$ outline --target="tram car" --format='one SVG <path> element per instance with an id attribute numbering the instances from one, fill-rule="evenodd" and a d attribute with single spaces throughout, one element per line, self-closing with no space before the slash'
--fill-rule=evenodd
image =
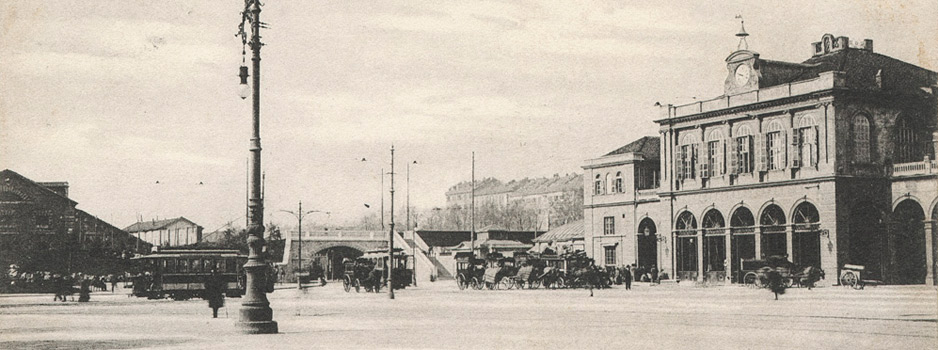
<path id="1" fill-rule="evenodd" d="M 150 299 L 161 299 L 167 297 L 177 300 L 184 300 L 195 297 L 201 297 L 205 289 L 205 282 L 211 277 L 213 269 L 225 283 L 225 295 L 229 297 L 241 297 L 245 291 L 245 286 L 243 266 L 247 260 L 247 256 L 240 253 L 236 250 L 208 249 L 204 250 L 180 250 L 162 250 L 152 254 L 131 258 L 138 263 L 139 274 L 133 278 L 133 295 L 139 297 L 146 297 Z"/>
<path id="2" fill-rule="evenodd" d="M 393 289 L 403 289 L 412 284 L 414 273 L 413 267 L 414 263 L 413 257 L 406 254 L 402 248 L 395 248 L 392 261 L 393 273 Z M 387 249 L 378 249 L 365 252 L 361 258 L 370 260 L 376 264 L 376 268 L 383 270 L 388 263 L 388 253 Z M 387 284 L 385 272 L 385 278 L 384 285 Z"/>
<path id="3" fill-rule="evenodd" d="M 771 256 L 764 259 L 741 259 L 741 272 L 743 275 L 743 284 L 748 287 L 755 288 L 761 288 L 766 286 L 766 274 L 770 271 L 776 271 L 781 275 L 783 284 L 787 287 L 791 287 L 794 281 L 794 277 L 792 272 L 795 268 L 794 264 L 787 260 L 786 256 Z"/>

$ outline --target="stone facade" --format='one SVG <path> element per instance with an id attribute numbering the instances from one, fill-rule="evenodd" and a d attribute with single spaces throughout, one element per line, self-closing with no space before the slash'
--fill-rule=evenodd
<path id="1" fill-rule="evenodd" d="M 801 64 L 761 59 L 756 51 L 738 50 L 726 59 L 728 75 L 723 96 L 690 104 L 661 106 L 660 156 L 653 160 L 661 171 L 660 186 L 653 190 L 636 190 L 627 185 L 616 192 L 602 191 L 598 174 L 622 172 L 626 184 L 638 183 L 636 170 L 649 164 L 650 157 L 638 153 L 612 154 L 587 161 L 585 179 L 586 250 L 598 261 L 611 265 L 655 265 L 676 278 L 714 283 L 740 282 L 746 272 L 742 260 L 782 255 L 799 266 L 817 266 L 828 272 L 826 283 L 835 284 L 844 264 L 865 265 L 864 278 L 900 284 L 935 283 L 934 222 L 938 213 L 938 172 L 935 167 L 938 79 L 937 73 L 872 52 L 872 40 L 852 45 L 848 38 L 826 35 L 813 46 L 815 55 Z"/>

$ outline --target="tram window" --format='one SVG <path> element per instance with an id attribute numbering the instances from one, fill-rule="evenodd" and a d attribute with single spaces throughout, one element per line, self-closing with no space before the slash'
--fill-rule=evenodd
<path id="1" fill-rule="evenodd" d="M 189 261 L 186 259 L 179 259 L 177 263 L 177 269 L 179 273 L 188 273 L 189 271 Z"/>
<path id="2" fill-rule="evenodd" d="M 201 259 L 193 259 L 191 265 L 191 272 L 196 273 L 200 272 L 202 271 L 201 264 Z"/>
<path id="3" fill-rule="evenodd" d="M 175 273 L 176 271 L 176 263 L 175 259 L 168 259 L 164 260 L 164 272 L 167 273 Z"/>
<path id="4" fill-rule="evenodd" d="M 226 259 L 226 267 L 225 271 L 228 273 L 235 273 L 238 265 L 235 260 L 230 259 Z"/>
<path id="5" fill-rule="evenodd" d="M 221 273 L 223 272 L 227 272 L 227 259 L 220 259 L 216 261 L 217 265 L 217 271 Z"/>
<path id="6" fill-rule="evenodd" d="M 208 259 L 204 259 L 206 260 L 203 260 L 203 267 L 204 267 L 203 271 L 206 272 L 210 272 L 215 269 L 215 267 L 213 261 Z"/>

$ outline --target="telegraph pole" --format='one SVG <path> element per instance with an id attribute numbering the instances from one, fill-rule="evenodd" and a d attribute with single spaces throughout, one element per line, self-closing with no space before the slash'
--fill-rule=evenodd
<path id="1" fill-rule="evenodd" d="M 390 176 L 391 174 L 390 193 L 390 230 L 388 238 L 388 259 L 387 272 L 388 276 L 387 279 L 389 294 L 389 298 L 394 300 L 393 271 L 394 236 L 394 227 L 395 225 L 394 218 L 394 148 L 392 144 L 391 149 L 391 169 Z"/>
<path id="2" fill-rule="evenodd" d="M 242 37 L 243 44 L 249 44 L 252 50 L 253 78 L 251 89 L 253 102 L 252 115 L 253 130 L 250 145 L 250 175 L 251 179 L 250 196 L 248 205 L 249 221 L 247 242 L 249 249 L 248 261 L 244 266 L 246 277 L 246 291 L 240 311 L 239 321 L 236 325 L 243 334 L 265 334 L 278 333 L 277 322 L 272 320 L 272 312 L 266 294 L 266 275 L 268 266 L 262 253 L 265 243 L 263 235 L 265 229 L 263 225 L 263 199 L 261 195 L 261 152 L 260 129 L 260 50 L 262 45 L 259 31 L 261 27 L 259 16 L 261 9 L 260 0 L 245 0 L 245 7 L 242 13 L 242 20 L 238 35 Z M 247 82 L 247 67 L 241 66 L 242 92 Z M 245 32 L 245 24 L 250 25 L 250 34 Z M 242 93 L 242 98 L 247 97 Z"/>
<path id="3" fill-rule="evenodd" d="M 475 252 L 474 248 L 475 244 L 475 219 L 474 215 L 475 205 L 475 197 L 474 193 L 475 189 L 475 167 L 474 152 L 472 152 L 471 180 L 471 207 L 470 211 L 471 215 L 471 234 L 470 232 L 471 240 L 471 252 L 473 256 L 475 256 Z"/>

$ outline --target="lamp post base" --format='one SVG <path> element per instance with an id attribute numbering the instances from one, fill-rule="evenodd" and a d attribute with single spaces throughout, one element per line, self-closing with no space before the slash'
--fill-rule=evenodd
<path id="1" fill-rule="evenodd" d="M 276 321 L 240 321 L 235 324 L 239 332 L 245 334 L 278 334 L 278 325 Z"/>

